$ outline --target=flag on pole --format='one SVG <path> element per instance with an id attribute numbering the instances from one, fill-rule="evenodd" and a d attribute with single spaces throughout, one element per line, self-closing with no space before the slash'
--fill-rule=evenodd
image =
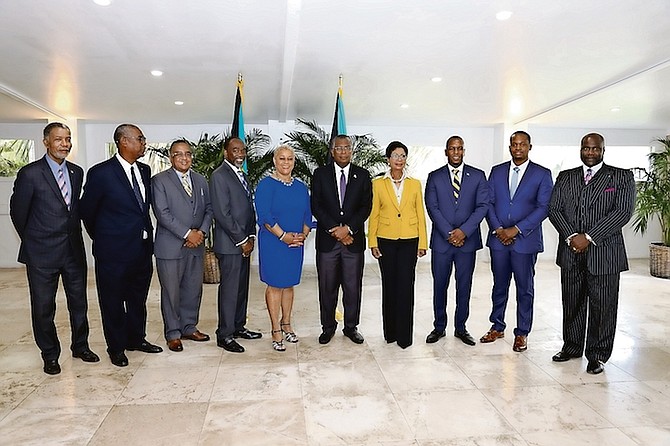
<path id="1" fill-rule="evenodd" d="M 245 138 L 243 111 L 243 81 L 241 73 L 238 74 L 237 88 L 231 134 L 232 137 L 236 137 L 246 143 Z M 246 157 L 242 167 L 243 172 L 248 174 L 248 167 Z"/>
<path id="2" fill-rule="evenodd" d="M 334 116 L 332 129 L 331 132 L 331 139 L 341 134 L 347 134 L 346 125 L 345 113 L 342 98 L 343 94 L 342 89 L 342 80 L 343 78 L 341 74 L 339 77 L 339 83 Z"/>

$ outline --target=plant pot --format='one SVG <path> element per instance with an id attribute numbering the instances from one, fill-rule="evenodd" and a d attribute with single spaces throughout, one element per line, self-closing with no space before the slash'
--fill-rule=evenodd
<path id="1" fill-rule="evenodd" d="M 204 265 L 203 283 L 214 284 L 220 282 L 220 271 L 217 257 L 212 249 L 206 249 L 205 254 L 203 258 Z"/>
<path id="2" fill-rule="evenodd" d="M 670 279 L 670 246 L 667 246 L 662 243 L 652 243 L 649 245 L 650 251 L 649 259 L 650 263 L 650 274 L 655 277 Z"/>

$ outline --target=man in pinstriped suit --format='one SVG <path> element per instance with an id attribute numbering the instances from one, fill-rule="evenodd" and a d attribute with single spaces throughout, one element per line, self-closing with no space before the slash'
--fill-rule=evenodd
<path id="1" fill-rule="evenodd" d="M 559 243 L 556 262 L 561 268 L 561 277 L 563 308 L 563 347 L 552 359 L 557 363 L 580 357 L 585 347 L 585 354 L 588 361 L 587 373 L 598 374 L 604 370 L 603 365 L 611 356 L 616 328 L 620 272 L 628 270 L 628 265 L 622 228 L 631 218 L 635 200 L 635 185 L 633 175 L 631 171 L 610 166 L 603 163 L 605 149 L 604 138 L 596 133 L 589 133 L 582 138 L 580 154 L 583 166 L 563 171 L 558 176 L 549 207 L 549 219 L 559 233 Z"/>

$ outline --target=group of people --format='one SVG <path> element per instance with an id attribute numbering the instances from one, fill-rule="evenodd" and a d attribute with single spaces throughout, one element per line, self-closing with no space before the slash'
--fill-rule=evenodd
<path id="1" fill-rule="evenodd" d="M 341 288 L 344 313 L 342 333 L 357 345 L 365 342 L 359 328 L 367 223 L 367 243 L 381 270 L 383 338 L 405 349 L 412 344 L 415 267 L 428 248 L 425 211 L 433 223 L 430 240 L 433 287 L 434 328 L 425 340 L 432 344 L 445 336 L 447 321 L 447 291 L 453 268 L 456 285 L 454 335 L 467 345 L 477 344 L 466 328 L 476 254 L 483 246 L 479 225 L 486 217 L 493 278 L 491 328 L 479 341 L 485 344 L 504 337 L 506 308 L 512 276 L 516 286 L 517 314 L 513 351 L 525 352 L 533 318 L 534 270 L 537 254 L 543 250 L 542 221 L 548 216 L 560 235 L 557 263 L 561 268 L 564 346 L 552 359 L 559 362 L 587 355 L 589 373 L 600 373 L 611 353 L 616 323 L 619 273 L 628 268 L 621 229 L 631 217 L 635 196 L 633 173 L 603 164 L 604 140 L 600 134 L 587 134 L 581 141 L 581 167 L 561 172 L 554 187 L 549 170 L 530 161 L 531 136 L 519 130 L 510 137 L 511 161 L 493 167 L 487 181 L 483 170 L 464 164 L 464 139 L 454 135 L 446 143 L 447 164 L 429 174 L 424 197 L 420 182 L 406 175 L 407 145 L 393 140 L 386 149 L 389 171 L 373 181 L 368 170 L 352 164 L 353 144 L 346 134 L 333 137 L 329 149 L 333 161 L 313 172 L 311 190 L 293 175 L 296 155 L 290 146 L 280 145 L 273 153 L 275 170 L 252 191 L 242 167 L 247 156 L 243 140 L 234 137 L 224 140 L 224 160 L 208 180 L 192 170 L 193 154 L 189 142 L 180 138 L 169 147 L 170 168 L 152 177 L 149 166 L 138 161 L 145 153 L 146 139 L 138 125 L 122 124 L 113 133 L 118 153 L 88 170 L 85 185 L 83 169 L 65 159 L 73 146 L 68 126 L 54 122 L 44 127 L 45 156 L 19 170 L 10 202 L 10 215 L 21 241 L 18 261 L 26 264 L 34 335 L 48 375 L 60 373 L 60 346 L 54 322 L 58 280 L 63 281 L 72 330 L 71 355 L 86 362 L 100 361 L 88 344 L 87 268 L 81 221 L 92 240 L 97 291 L 108 354 L 113 365 L 128 366 L 126 351 L 161 352 L 163 348 L 146 341 L 146 302 L 155 259 L 161 290 L 161 309 L 167 346 L 173 352 L 183 351 L 183 340 L 206 342 L 211 337 L 197 329 L 202 293 L 204 243 L 213 226 L 213 246 L 219 265 L 217 346 L 233 353 L 245 352 L 236 339 L 260 339 L 263 334 L 246 329 L 250 260 L 258 237 L 260 280 L 267 285 L 265 299 L 271 325 L 272 349 L 281 352 L 299 339 L 291 323 L 295 287 L 300 281 L 306 240 L 316 219 L 316 256 L 322 344 L 328 344 L 337 330 L 336 310 Z M 153 210 L 157 227 L 155 233 L 149 211 Z"/>

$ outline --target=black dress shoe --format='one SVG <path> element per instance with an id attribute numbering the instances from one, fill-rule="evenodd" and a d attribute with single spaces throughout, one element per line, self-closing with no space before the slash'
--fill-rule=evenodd
<path id="1" fill-rule="evenodd" d="M 323 344 L 328 344 L 334 335 L 335 331 L 333 330 L 324 330 L 318 338 L 319 344 L 325 345 Z"/>
<path id="2" fill-rule="evenodd" d="M 80 358 L 82 361 L 87 362 L 93 363 L 94 362 L 99 362 L 100 360 L 99 356 L 93 352 L 89 349 L 86 349 L 79 352 L 75 352 L 71 355 L 75 358 Z"/>
<path id="3" fill-rule="evenodd" d="M 217 340 L 217 345 L 227 351 L 235 353 L 241 353 L 245 351 L 245 349 L 231 337 L 232 338 L 228 338 L 221 340 Z"/>
<path id="4" fill-rule="evenodd" d="M 604 370 L 604 366 L 602 362 L 598 360 L 589 360 L 588 363 L 586 371 L 590 374 L 599 374 L 603 372 Z"/>
<path id="5" fill-rule="evenodd" d="M 121 353 L 109 353 L 110 359 L 113 365 L 117 366 L 118 367 L 124 367 L 128 366 L 128 359 L 124 352 L 119 352 Z"/>
<path id="6" fill-rule="evenodd" d="M 244 329 L 235 331 L 233 334 L 233 338 L 241 338 L 250 340 L 262 338 L 262 333 L 256 332 L 251 331 L 245 328 Z"/>
<path id="7" fill-rule="evenodd" d="M 475 339 L 471 336 L 467 330 L 463 330 L 465 331 L 456 331 L 454 332 L 454 336 L 459 339 L 465 344 L 468 345 L 473 346 L 477 345 Z"/>
<path id="8" fill-rule="evenodd" d="M 426 339 L 426 343 L 433 343 L 437 342 L 440 338 L 445 337 L 445 331 L 440 331 L 434 330 L 430 332 Z"/>
<path id="9" fill-rule="evenodd" d="M 365 341 L 364 340 L 363 336 L 358 332 L 357 328 L 345 328 L 343 331 L 344 335 L 347 337 L 353 342 L 357 344 L 361 344 Z"/>
<path id="10" fill-rule="evenodd" d="M 61 369 L 58 363 L 58 359 L 47 359 L 45 360 L 44 361 L 44 367 L 43 369 L 46 374 L 53 375 L 59 374 L 61 371 Z"/>
<path id="11" fill-rule="evenodd" d="M 575 355 L 562 351 L 557 352 L 552 358 L 552 361 L 557 362 L 565 362 L 571 359 L 578 358 L 582 356 L 580 355 Z"/>
<path id="12" fill-rule="evenodd" d="M 141 351 L 147 353 L 159 353 L 163 351 L 163 350 L 160 346 L 154 345 L 144 340 L 139 345 L 135 346 L 130 346 L 125 349 L 131 351 Z"/>

